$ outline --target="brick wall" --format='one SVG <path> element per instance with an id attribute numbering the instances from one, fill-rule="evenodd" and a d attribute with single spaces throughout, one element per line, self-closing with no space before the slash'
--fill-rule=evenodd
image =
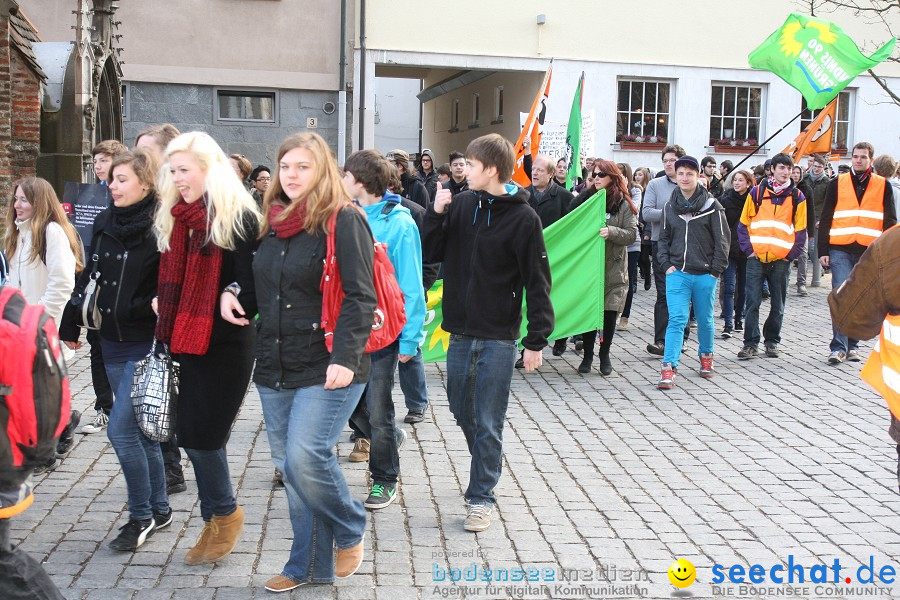
<path id="1" fill-rule="evenodd" d="M 11 103 L 11 89 L 10 56 L 11 52 L 8 17 L 4 16 L 0 21 L 0 237 L 4 234 L 6 216 L 10 199 L 12 195 L 11 186 L 14 176 L 11 166 L 10 155 L 10 148 L 12 140 Z"/>
<path id="2" fill-rule="evenodd" d="M 1 237 L 10 198 L 13 194 L 12 185 L 19 178 L 36 175 L 36 163 L 40 148 L 41 91 L 38 77 L 26 62 L 17 48 L 10 44 L 8 17 L 0 20 L 0 233 Z"/>

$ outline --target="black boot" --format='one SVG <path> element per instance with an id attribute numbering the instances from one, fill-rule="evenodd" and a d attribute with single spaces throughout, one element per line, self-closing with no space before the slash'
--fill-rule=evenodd
<path id="1" fill-rule="evenodd" d="M 589 373 L 591 369 L 593 357 L 593 353 L 596 337 L 596 331 L 595 331 L 585 333 L 580 336 L 583 343 L 583 347 L 584 353 L 582 362 L 578 368 L 578 372 L 584 374 Z"/>
<path id="2" fill-rule="evenodd" d="M 555 341 L 553 347 L 552 352 L 553 356 L 562 356 L 567 348 L 566 342 L 567 342 L 566 338 L 562 338 Z"/>
<path id="3" fill-rule="evenodd" d="M 598 355 L 600 361 L 600 365 L 599 369 L 602 376 L 609 376 L 613 371 L 612 363 L 609 357 L 609 353 L 608 349 L 601 349 Z"/>
<path id="4" fill-rule="evenodd" d="M 593 354 L 591 353 L 585 353 L 584 357 L 581 363 L 578 368 L 578 372 L 582 374 L 586 374 L 591 371 Z"/>

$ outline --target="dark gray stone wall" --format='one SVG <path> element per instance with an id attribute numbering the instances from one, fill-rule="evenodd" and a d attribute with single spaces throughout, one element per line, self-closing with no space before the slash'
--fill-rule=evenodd
<path id="1" fill-rule="evenodd" d="M 319 120 L 316 130 L 336 152 L 337 136 L 337 111 L 329 115 L 322 110 L 323 105 L 329 101 L 337 105 L 337 92 L 279 90 L 277 125 L 247 124 L 243 123 L 227 124 L 216 121 L 214 88 L 210 86 L 137 82 L 129 82 L 128 119 L 125 123 L 125 144 L 132 146 L 136 135 L 151 124 L 172 123 L 182 132 L 203 131 L 211 135 L 227 154 L 242 153 L 255 165 L 263 164 L 274 168 L 278 148 L 284 138 L 299 131 L 307 131 L 306 119 L 313 116 Z"/>

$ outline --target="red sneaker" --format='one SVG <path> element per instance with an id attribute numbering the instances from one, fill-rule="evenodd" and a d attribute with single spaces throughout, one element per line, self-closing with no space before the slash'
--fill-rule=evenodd
<path id="1" fill-rule="evenodd" d="M 661 367 L 661 376 L 657 388 L 665 390 L 671 389 L 674 387 L 677 370 L 671 363 L 663 363 Z"/>
<path id="2" fill-rule="evenodd" d="M 699 372 L 700 376 L 707 379 L 711 379 L 714 375 L 713 357 L 714 358 L 713 353 L 704 353 L 700 355 L 701 367 Z"/>

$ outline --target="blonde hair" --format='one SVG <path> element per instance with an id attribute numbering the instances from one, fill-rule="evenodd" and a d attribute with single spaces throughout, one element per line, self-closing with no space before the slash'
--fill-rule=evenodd
<path id="1" fill-rule="evenodd" d="M 327 224 L 334 211 L 351 203 L 351 199 L 343 185 L 342 178 L 335 159 L 328 145 L 320 135 L 310 132 L 304 132 L 291 135 L 283 141 L 278 151 L 276 164 L 270 184 L 265 194 L 263 205 L 263 220 L 260 229 L 260 238 L 266 235 L 270 226 L 268 214 L 272 202 L 285 203 L 286 199 L 280 180 L 280 163 L 285 154 L 296 148 L 306 149 L 312 156 L 313 179 L 308 191 L 304 197 L 295 202 L 290 202 L 280 216 L 279 221 L 283 220 L 302 203 L 306 204 L 304 230 L 311 235 L 319 231 L 327 233 Z"/>
<path id="2" fill-rule="evenodd" d="M 249 215 L 258 221 L 261 216 L 255 202 L 235 173 L 222 149 L 208 134 L 201 132 L 188 132 L 177 137 L 169 143 L 164 155 L 165 162 L 159 173 L 157 183 L 160 205 L 154 224 L 159 250 L 163 252 L 169 251 L 169 243 L 174 224 L 174 218 L 171 212 L 182 196 L 175 186 L 169 166 L 169 160 L 172 155 L 183 152 L 190 153 L 205 173 L 204 190 L 207 197 L 207 218 L 209 223 L 207 240 L 226 250 L 234 250 L 236 237 L 243 239 L 245 234 L 244 219 Z"/>
<path id="3" fill-rule="evenodd" d="M 38 259 L 45 262 L 46 250 L 46 229 L 50 222 L 58 223 L 65 233 L 76 260 L 76 272 L 80 272 L 84 265 L 81 241 L 74 227 L 69 221 L 61 204 L 51 184 L 45 178 L 29 177 L 17 181 L 12 187 L 14 196 L 9 204 L 6 220 L 6 230 L 2 248 L 11 261 L 17 249 L 19 231 L 15 224 L 16 220 L 15 203 L 15 190 L 21 188 L 26 198 L 33 208 L 29 223 L 33 239 L 29 260 Z"/>

